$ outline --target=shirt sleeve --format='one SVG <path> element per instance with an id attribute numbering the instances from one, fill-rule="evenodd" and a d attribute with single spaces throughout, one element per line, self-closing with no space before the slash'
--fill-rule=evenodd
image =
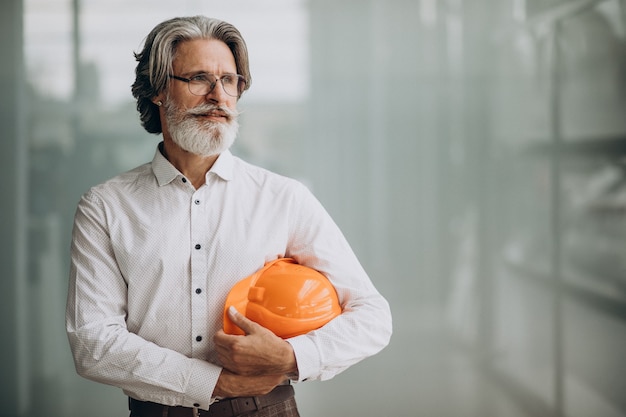
<path id="1" fill-rule="evenodd" d="M 316 198 L 302 184 L 299 193 L 295 193 L 290 227 L 291 233 L 287 256 L 292 257 L 299 263 L 315 269 L 324 274 L 335 287 L 343 313 L 318 330 L 286 340 L 293 346 L 298 366 L 297 381 L 312 380 L 326 380 L 331 378 L 356 363 L 382 350 L 389 342 L 392 331 L 392 319 L 388 302 L 376 289 L 340 230 Z"/>
<path id="2" fill-rule="evenodd" d="M 76 211 L 72 236 L 70 276 L 66 312 L 66 329 L 76 368 L 79 375 L 95 381 L 119 387 L 142 400 L 157 402 L 168 405 L 180 405 L 208 409 L 212 401 L 211 396 L 222 369 L 206 361 L 187 357 L 180 353 L 154 344 L 129 331 L 126 324 L 127 308 L 127 284 L 117 264 L 106 225 L 107 214 L 102 202 L 94 192 L 90 190 L 81 200 Z"/>

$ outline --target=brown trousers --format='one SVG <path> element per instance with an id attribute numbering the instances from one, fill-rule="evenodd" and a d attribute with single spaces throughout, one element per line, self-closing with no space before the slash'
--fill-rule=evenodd
<path id="1" fill-rule="evenodd" d="M 291 397 L 284 402 L 272 405 L 255 412 L 241 414 L 240 417 L 300 417 L 295 400 L 295 397 Z M 129 417 L 165 417 L 161 414 L 157 415 L 152 415 L 138 414 L 131 412 Z"/>

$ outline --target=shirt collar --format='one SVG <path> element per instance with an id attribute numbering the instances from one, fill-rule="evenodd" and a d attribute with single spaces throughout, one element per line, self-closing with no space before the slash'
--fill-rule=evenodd
<path id="1" fill-rule="evenodd" d="M 234 171 L 234 158 L 230 150 L 224 150 L 219 156 L 207 174 L 206 179 L 208 183 L 210 173 L 211 174 L 214 174 L 226 181 L 232 180 Z"/>
<path id="2" fill-rule="evenodd" d="M 163 141 L 158 146 L 152 161 L 152 168 L 155 176 L 160 187 L 171 182 L 178 177 L 183 175 L 165 158 L 162 152 L 163 146 Z M 220 154 L 218 158 L 206 175 L 206 180 L 208 183 L 210 174 L 215 174 L 227 182 L 233 178 L 234 157 L 230 151 L 226 150 Z"/>

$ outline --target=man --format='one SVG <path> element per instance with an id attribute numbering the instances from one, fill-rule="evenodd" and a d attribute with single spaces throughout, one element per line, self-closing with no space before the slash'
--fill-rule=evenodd
<path id="1" fill-rule="evenodd" d="M 298 416 L 290 382 L 330 378 L 353 364 L 383 349 L 391 335 L 391 317 L 388 304 L 372 285 L 340 231 L 316 199 L 300 183 L 248 164 L 228 151 L 237 133 L 237 101 L 250 84 L 246 44 L 235 27 L 219 20 L 198 16 L 168 20 L 154 27 L 137 57 L 136 79 L 132 89 L 145 130 L 164 136 L 152 161 L 90 189 L 79 202 L 74 223 L 66 321 L 67 331 L 78 374 L 87 378 L 122 388 L 129 397 L 131 416 L 232 416 L 252 410 L 256 416 Z M 222 313 L 226 296 L 233 285 L 262 267 L 266 262 L 285 256 L 323 273 L 336 289 L 343 313 L 318 330 L 285 340 L 235 310 L 228 316 L 246 335 L 227 335 L 222 329 Z"/>

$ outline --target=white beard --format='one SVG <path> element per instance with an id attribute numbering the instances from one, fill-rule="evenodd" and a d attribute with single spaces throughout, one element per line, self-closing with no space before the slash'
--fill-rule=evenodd
<path id="1" fill-rule="evenodd" d="M 218 106 L 210 105 L 201 105 L 184 111 L 166 104 L 165 113 L 168 129 L 173 141 L 182 149 L 194 154 L 205 157 L 217 155 L 230 148 L 234 142 L 238 132 L 239 126 L 237 118 L 239 112 Z M 219 111 L 227 114 L 229 120 L 225 123 L 208 120 L 202 120 L 195 115 L 204 114 L 213 111 Z"/>

